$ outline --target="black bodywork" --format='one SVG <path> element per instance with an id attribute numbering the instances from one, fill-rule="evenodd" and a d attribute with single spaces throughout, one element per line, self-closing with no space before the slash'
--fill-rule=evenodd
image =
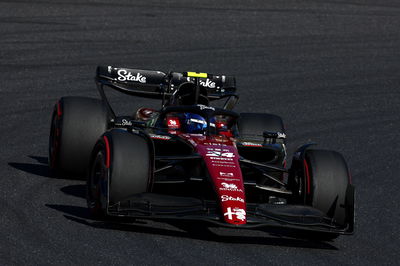
<path id="1" fill-rule="evenodd" d="M 354 187 L 350 185 L 346 201 L 348 213 L 346 227 L 338 227 L 333 220 L 314 208 L 305 205 L 301 200 L 301 184 L 288 181 L 293 175 L 300 176 L 305 174 L 293 168 L 285 168 L 286 158 L 285 138 L 280 136 L 275 132 L 266 132 L 262 135 L 248 136 L 240 135 L 236 125 L 239 115 L 232 110 L 239 98 L 236 92 L 235 77 L 220 75 L 209 75 L 205 77 L 190 77 L 186 73 L 150 71 L 100 66 L 97 70 L 96 81 L 101 96 L 113 117 L 111 128 L 123 128 L 133 131 L 144 131 L 152 138 L 155 154 L 154 184 L 153 193 L 143 193 L 111 207 L 107 210 L 111 216 L 125 216 L 138 218 L 198 220 L 221 226 L 236 227 L 220 221 L 220 214 L 212 190 L 206 183 L 207 174 L 202 165 L 202 157 L 194 153 L 193 147 L 181 139 L 167 132 L 162 122 L 168 113 L 186 111 L 198 113 L 206 117 L 214 115 L 226 115 L 232 117 L 230 126 L 236 138 L 242 171 L 248 197 L 247 207 L 248 217 L 247 224 L 239 227 L 246 228 L 273 227 L 337 234 L 352 234 L 354 230 Z M 122 117 L 116 116 L 104 93 L 104 85 L 129 95 L 158 99 L 162 100 L 161 108 L 154 123 L 139 121 L 132 117 Z M 179 87 L 186 83 L 194 84 L 193 106 L 179 106 L 176 95 Z M 197 106 L 203 96 L 208 101 L 226 99 L 223 108 L 217 108 L 201 110 Z M 303 160 L 302 156 L 309 146 L 305 145 L 297 150 L 293 159 L 293 165 Z M 168 195 L 158 190 L 159 186 L 170 186 Z M 181 191 L 200 191 L 200 194 L 182 194 Z M 182 190 L 178 186 L 197 187 L 193 190 Z"/>

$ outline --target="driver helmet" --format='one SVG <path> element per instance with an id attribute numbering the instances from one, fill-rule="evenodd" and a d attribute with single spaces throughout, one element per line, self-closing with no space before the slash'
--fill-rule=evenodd
<path id="1" fill-rule="evenodd" d="M 191 133 L 195 134 L 202 133 L 207 129 L 207 121 L 201 116 L 197 114 L 191 113 L 184 113 L 184 121 L 183 125 L 186 133 Z M 211 126 L 215 126 L 215 122 L 214 124 L 213 121 L 209 121 Z"/>

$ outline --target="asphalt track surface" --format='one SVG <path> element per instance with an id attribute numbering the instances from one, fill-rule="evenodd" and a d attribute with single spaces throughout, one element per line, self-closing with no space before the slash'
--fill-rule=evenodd
<path id="1" fill-rule="evenodd" d="M 0 179 L 0 265 L 137 265 L 141 264 L 190 265 L 398 265 L 400 240 L 400 192 L 399 132 L 400 128 L 400 3 L 396 1 L 351 0 L 347 1 L 290 0 L 270 1 L 104 1 L 0 1 L 0 137 L 1 157 Z M 91 221 L 86 209 L 84 181 L 50 177 L 47 165 L 47 144 L 52 106 L 59 97 L 68 95 L 97 96 L 93 80 L 95 69 L 98 64 L 164 70 L 189 70 L 236 75 L 241 101 L 236 111 L 272 112 L 282 116 L 286 124 L 290 152 L 305 142 L 317 142 L 321 148 L 337 150 L 344 155 L 350 166 L 356 190 L 356 232 L 354 236 L 340 237 L 332 242 L 308 241 L 255 231 L 224 229 L 210 229 L 208 233 L 183 229 L 167 223 L 140 221 L 131 225 L 120 225 Z M 113 100 L 126 113 L 141 105 L 158 106 L 158 102 L 134 98 L 125 99 L 112 94 Z"/>

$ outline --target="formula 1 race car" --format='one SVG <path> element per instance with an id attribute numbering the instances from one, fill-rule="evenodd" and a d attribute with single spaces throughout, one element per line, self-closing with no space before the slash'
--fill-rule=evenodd
<path id="1" fill-rule="evenodd" d="M 281 228 L 304 232 L 325 239 L 332 239 L 341 234 L 352 234 L 354 229 L 354 188 L 351 183 L 349 171 L 344 158 L 337 152 L 311 148 L 309 144 L 301 146 L 294 154 L 291 165 L 287 168 L 286 135 L 282 120 L 278 115 L 260 113 L 237 113 L 232 110 L 239 98 L 236 92 L 235 78 L 231 76 L 191 72 L 178 73 L 98 66 L 96 81 L 102 100 L 82 97 L 63 97 L 56 104 L 53 111 L 49 145 L 49 164 L 55 175 L 68 173 L 80 176 L 87 175 L 87 201 L 90 212 L 95 218 L 116 217 L 127 217 L 147 219 L 172 219 L 204 221 L 211 225 L 239 228 Z M 112 88 L 125 94 L 162 100 L 161 109 L 140 108 L 134 114 L 122 116 L 116 115 L 105 94 L 104 87 Z M 223 100 L 221 107 L 216 107 L 217 100 Z"/>

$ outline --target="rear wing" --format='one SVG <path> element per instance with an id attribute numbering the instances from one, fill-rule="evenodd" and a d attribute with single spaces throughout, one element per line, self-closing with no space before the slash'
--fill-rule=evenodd
<path id="1" fill-rule="evenodd" d="M 128 94 L 142 97 L 155 98 L 162 98 L 162 89 L 165 82 L 165 78 L 166 74 L 162 72 L 158 71 L 144 70 L 121 68 L 117 68 L 110 66 L 98 66 L 96 74 L 96 82 L 101 88 L 105 85 L 122 92 Z"/>
<path id="2" fill-rule="evenodd" d="M 170 72 L 167 74 L 161 71 L 145 70 L 122 68 L 107 66 L 98 66 L 96 74 L 96 79 L 102 98 L 104 94 L 103 87 L 105 85 L 124 93 L 135 96 L 160 99 L 168 99 L 181 84 L 188 82 L 193 82 L 198 81 L 199 85 L 207 90 L 209 99 L 212 100 L 219 99 L 234 95 L 236 90 L 236 81 L 233 76 L 219 75 L 215 75 L 203 73 L 191 72 Z"/>

